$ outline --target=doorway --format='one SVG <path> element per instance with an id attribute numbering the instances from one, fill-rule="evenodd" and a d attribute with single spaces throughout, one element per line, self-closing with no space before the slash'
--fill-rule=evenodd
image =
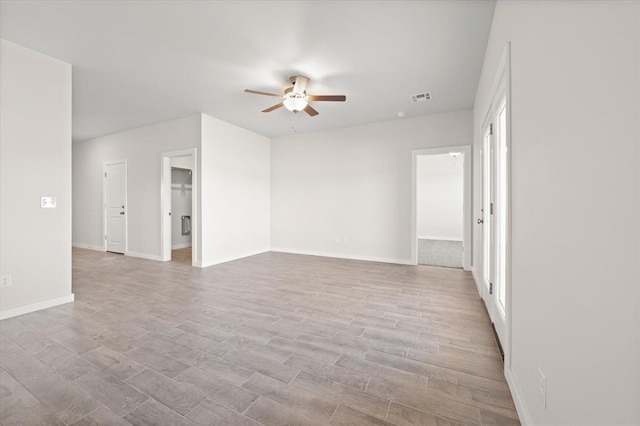
<path id="1" fill-rule="evenodd" d="M 510 363 L 510 320 L 511 314 L 510 295 L 510 124 L 509 61 L 509 46 L 506 47 L 494 85 L 492 101 L 488 108 L 482 127 L 482 217 L 477 220 L 482 226 L 482 255 L 481 294 L 492 322 L 506 366 Z"/>
<path id="2" fill-rule="evenodd" d="M 412 151 L 412 261 L 414 265 L 427 263 L 437 266 L 460 267 L 466 270 L 471 269 L 471 147 L 469 145 L 416 150 Z M 457 191 L 458 200 L 451 196 L 450 191 L 455 185 L 460 185 Z"/>
<path id="3" fill-rule="evenodd" d="M 418 156 L 417 161 L 416 187 L 417 193 L 417 224 L 418 246 L 418 264 L 423 265 L 458 268 L 462 268 L 463 246 L 463 218 L 464 156 L 462 152 L 452 151 L 446 154 L 422 155 Z"/>
<path id="4" fill-rule="evenodd" d="M 127 160 L 123 159 L 120 160 L 112 160 L 103 162 L 103 204 L 104 208 L 103 215 L 104 219 L 103 223 L 105 244 L 103 250 L 116 253 L 125 254 L 127 249 Z"/>
<path id="5" fill-rule="evenodd" d="M 188 263 L 192 263 L 192 236 L 191 231 L 192 227 L 191 223 L 192 213 L 192 171 L 193 167 L 190 163 L 191 157 L 179 157 L 171 159 L 171 249 L 172 251 L 171 260 L 177 262 Z"/>
<path id="6" fill-rule="evenodd" d="M 198 196 L 196 148 L 161 153 L 162 176 L 161 181 L 161 230 L 162 260 L 187 263 L 193 266 L 197 266 L 198 252 L 197 214 Z"/>

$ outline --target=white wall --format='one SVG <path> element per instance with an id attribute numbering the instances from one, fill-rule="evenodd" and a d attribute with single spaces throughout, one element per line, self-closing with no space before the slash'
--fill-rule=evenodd
<path id="1" fill-rule="evenodd" d="M 0 289 L 0 318 L 11 316 L 73 300 L 71 278 L 71 65 L 62 62 L 9 42 L 0 40 L 0 227 L 0 270 L 2 275 L 11 275 L 13 286 Z M 40 209 L 40 199 L 43 195 L 57 197 L 57 207 L 53 209 Z"/>
<path id="2" fill-rule="evenodd" d="M 186 235 L 182 235 L 182 216 L 189 216 L 193 219 L 192 210 L 192 170 L 183 168 L 173 168 L 174 161 L 171 159 L 172 167 L 171 173 L 172 177 L 171 196 L 171 245 L 173 249 L 183 248 L 191 246 L 192 240 L 191 234 Z"/>
<path id="3" fill-rule="evenodd" d="M 315 133 L 276 138 L 271 141 L 271 241 L 273 250 L 406 263 L 411 263 L 411 200 L 412 150 L 416 149 L 469 144 L 472 138 L 472 111 L 460 111 L 451 113 L 398 120 Z"/>
<path id="4" fill-rule="evenodd" d="M 161 161 L 160 152 L 198 147 L 200 143 L 201 125 L 201 115 L 197 114 L 189 117 L 148 126 L 73 144 L 73 241 L 76 245 L 102 249 L 104 245 L 103 224 L 103 180 L 102 169 L 104 161 L 127 158 L 128 162 L 127 203 L 128 248 L 127 254 L 155 259 L 160 259 L 161 249 L 160 233 Z"/>
<path id="5" fill-rule="evenodd" d="M 638 126 L 639 108 L 639 2 L 558 1 L 552 2 L 502 1 L 497 4 L 474 111 L 475 218 L 481 217 L 480 128 L 489 99 L 489 91 L 506 42 L 511 41 L 512 91 L 512 353 L 511 374 L 514 394 L 523 421 L 533 424 L 594 424 L 605 425 L 640 424 L 639 306 L 640 256 L 638 240 L 640 211 Z M 547 374 L 548 406 L 545 411 L 538 397 L 538 366 Z M 475 227 L 475 268 L 481 268 L 481 227 Z"/>
<path id="6" fill-rule="evenodd" d="M 456 157 L 446 154 L 437 155 L 422 155 L 417 158 L 416 182 L 417 220 L 417 238 L 440 240 L 463 241 L 463 220 L 464 158 L 462 154 Z"/>
<path id="7" fill-rule="evenodd" d="M 200 160 L 201 196 L 202 219 L 201 223 L 202 235 L 202 266 L 207 266 L 270 250 L 270 142 L 268 138 L 206 115 L 202 115 L 202 140 Z"/>
<path id="8" fill-rule="evenodd" d="M 174 167 L 186 169 L 193 170 L 194 166 L 194 162 L 193 157 L 192 155 L 186 155 L 188 156 L 171 157 L 170 160 L 171 167 Z"/>

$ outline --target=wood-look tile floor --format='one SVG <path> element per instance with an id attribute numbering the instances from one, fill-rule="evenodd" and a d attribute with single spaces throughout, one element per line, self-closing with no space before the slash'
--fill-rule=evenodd
<path id="1" fill-rule="evenodd" d="M 172 250 L 171 261 L 184 263 L 190 265 L 192 264 L 192 247 L 187 247 L 185 248 Z"/>
<path id="2" fill-rule="evenodd" d="M 146 425 L 310 425 L 314 424 L 349 425 L 508 425 L 519 424 L 487 316 L 469 273 L 457 269 L 406 266 L 276 253 L 267 253 L 204 269 L 175 262 L 163 263 L 86 250 L 73 249 L 73 288 L 77 302 L 0 321 L 0 420 L 1 424 Z"/>

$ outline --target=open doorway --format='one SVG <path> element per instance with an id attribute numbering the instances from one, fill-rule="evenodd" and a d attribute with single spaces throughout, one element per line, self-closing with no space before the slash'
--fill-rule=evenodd
<path id="1" fill-rule="evenodd" d="M 470 146 L 456 146 L 439 148 L 416 150 L 412 152 L 413 159 L 412 180 L 412 262 L 416 264 L 471 269 L 471 150 Z"/>
<path id="2" fill-rule="evenodd" d="M 418 264 L 456 268 L 462 268 L 463 248 L 463 223 L 464 153 L 453 151 L 446 154 L 420 155 L 417 159 L 417 226 L 418 248 Z"/>
<path id="3" fill-rule="evenodd" d="M 161 238 L 162 244 L 162 261 L 174 261 L 193 265 L 197 265 L 197 227 L 196 222 L 198 193 L 197 192 L 197 173 L 196 150 L 194 149 L 166 152 L 161 154 L 162 170 L 161 190 L 162 194 L 161 211 L 162 218 L 161 222 L 162 226 Z"/>
<path id="4" fill-rule="evenodd" d="M 190 264 L 192 261 L 192 229 L 191 220 L 193 216 L 192 212 L 193 188 L 192 182 L 193 166 L 189 164 L 191 159 L 188 157 L 171 158 L 171 259 L 173 261 Z"/>

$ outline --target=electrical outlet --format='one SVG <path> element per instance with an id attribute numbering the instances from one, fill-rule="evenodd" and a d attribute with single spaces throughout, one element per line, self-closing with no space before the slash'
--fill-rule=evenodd
<path id="1" fill-rule="evenodd" d="M 543 408 L 546 409 L 547 407 L 547 381 L 546 377 L 542 371 L 540 367 L 538 367 L 539 389 L 539 397 Z"/>
<path id="2" fill-rule="evenodd" d="M 2 275 L 0 285 L 0 287 L 5 288 L 3 287 L 8 287 L 12 285 L 11 276 L 12 275 Z"/>
<path id="3" fill-rule="evenodd" d="M 339 244 L 343 244 L 343 238 L 339 237 L 335 236 L 337 237 L 334 237 L 334 243 Z"/>
<path id="4" fill-rule="evenodd" d="M 349 244 L 349 239 L 348 237 L 345 237 L 343 238 L 344 244 Z"/>

